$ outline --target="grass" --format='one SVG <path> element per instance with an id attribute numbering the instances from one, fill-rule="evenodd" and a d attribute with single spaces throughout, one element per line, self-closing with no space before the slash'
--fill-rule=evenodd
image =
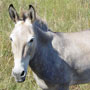
<path id="1" fill-rule="evenodd" d="M 9 16 L 8 12 L 8 8 L 9 4 L 13 3 L 18 12 L 20 12 L 20 10 L 24 8 L 24 9 L 28 9 L 28 5 L 31 4 L 33 4 L 35 7 L 38 15 L 47 21 L 49 28 L 50 28 L 54 31 L 67 32 L 74 32 L 83 30 L 88 29 L 90 28 L 90 0 L 0 0 L 0 90 L 40 90 L 40 89 L 35 82 L 35 79 L 34 81 L 32 73 L 29 67 L 28 72 L 28 74 L 25 82 L 20 84 L 15 82 L 13 78 L 11 76 L 11 72 L 13 65 L 13 57 L 11 53 L 11 50 L 9 38 L 10 33 L 12 30 L 14 26 L 14 25 Z M 72 86 L 71 85 L 70 90 L 90 90 L 90 84 L 85 84 L 83 85 L 78 85 Z"/>

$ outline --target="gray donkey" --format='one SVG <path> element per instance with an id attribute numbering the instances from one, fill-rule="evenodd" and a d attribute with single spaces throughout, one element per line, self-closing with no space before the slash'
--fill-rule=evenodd
<path id="1" fill-rule="evenodd" d="M 25 13 L 23 13 L 22 18 L 20 17 L 19 16 L 12 4 L 9 7 L 9 12 L 11 19 L 15 22 L 15 26 L 10 36 L 10 38 L 12 45 L 12 50 L 14 57 L 14 67 L 12 70 L 12 74 L 15 79 L 17 82 L 21 82 L 25 81 L 25 79 L 27 71 L 29 65 L 32 70 L 33 74 L 37 84 L 43 89 L 41 90 L 69 90 L 69 86 L 71 85 L 78 84 L 86 83 L 90 82 L 90 32 L 89 30 L 78 32 L 69 33 L 57 32 L 52 32 L 45 23 L 41 19 L 37 18 L 37 16 L 34 7 L 31 5 L 29 5 L 29 10 Z"/>

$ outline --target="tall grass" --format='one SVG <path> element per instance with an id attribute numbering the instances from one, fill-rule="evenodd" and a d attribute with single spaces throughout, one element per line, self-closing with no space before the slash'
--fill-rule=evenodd
<path id="1" fill-rule="evenodd" d="M 0 90 L 40 90 L 40 89 L 35 82 L 33 78 L 32 72 L 31 71 L 29 67 L 28 72 L 28 74 L 25 82 L 20 84 L 15 82 L 11 75 L 11 73 L 13 65 L 13 57 L 11 53 L 11 50 L 9 38 L 10 33 L 12 30 L 14 26 L 14 25 L 9 16 L 8 12 L 8 8 L 9 4 L 13 3 L 18 12 L 20 12 L 21 9 L 28 9 L 28 5 L 31 4 L 33 4 L 35 7 L 38 15 L 47 21 L 48 25 L 49 28 L 53 30 L 51 31 L 68 32 L 74 32 L 83 30 L 88 29 L 90 28 L 90 0 L 2 0 L 2 1 L 0 0 Z M 72 86 L 71 85 L 70 90 L 90 90 L 90 85 L 88 84 L 83 84 L 85 85 L 80 85 Z"/>

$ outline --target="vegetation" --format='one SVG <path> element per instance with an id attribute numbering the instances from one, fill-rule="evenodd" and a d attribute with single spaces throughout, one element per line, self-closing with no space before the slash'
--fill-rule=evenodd
<path id="1" fill-rule="evenodd" d="M 24 83 L 16 83 L 14 79 L 13 77 L 12 79 L 11 73 L 13 65 L 13 56 L 11 52 L 11 50 L 9 36 L 14 26 L 14 25 L 9 16 L 8 12 L 8 8 L 9 4 L 13 4 L 19 13 L 22 9 L 28 9 L 28 5 L 31 4 L 33 4 L 35 6 L 37 13 L 42 19 L 46 20 L 50 29 L 54 31 L 65 32 L 74 32 L 82 30 L 85 30 L 90 28 L 90 0 L 0 0 L 0 90 L 40 90 L 40 89 L 35 82 L 35 79 L 34 81 L 32 73 L 29 67 L 28 72 L 26 80 Z M 83 84 L 85 85 L 80 85 L 72 86 L 71 85 L 70 90 L 90 90 L 90 85 L 88 84 Z"/>

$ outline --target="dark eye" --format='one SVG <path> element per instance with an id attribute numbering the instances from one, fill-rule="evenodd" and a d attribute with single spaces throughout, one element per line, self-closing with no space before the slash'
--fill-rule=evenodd
<path id="1" fill-rule="evenodd" d="M 33 38 L 28 42 L 31 43 L 33 42 Z"/>
<path id="2" fill-rule="evenodd" d="M 10 40 L 13 41 L 11 37 L 10 36 Z"/>

